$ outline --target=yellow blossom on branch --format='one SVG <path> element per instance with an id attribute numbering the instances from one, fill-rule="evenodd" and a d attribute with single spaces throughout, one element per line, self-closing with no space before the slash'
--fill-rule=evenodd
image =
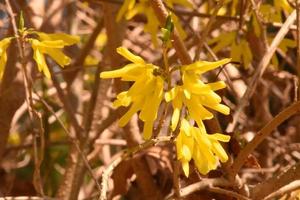
<path id="1" fill-rule="evenodd" d="M 175 130 L 179 121 L 181 110 L 184 104 L 187 108 L 190 116 L 199 124 L 204 120 L 213 118 L 213 114 L 204 107 L 207 107 L 220 112 L 224 114 L 228 115 L 230 111 L 228 107 L 222 104 L 221 103 L 221 97 L 214 92 L 215 91 L 226 87 L 225 83 L 221 81 L 206 84 L 202 82 L 199 76 L 204 73 L 215 68 L 219 67 L 224 64 L 228 63 L 231 59 L 224 59 L 216 62 L 199 61 L 192 64 L 183 66 L 181 68 L 182 74 L 182 85 L 176 86 L 166 93 L 165 96 L 166 101 L 168 102 L 172 101 L 173 111 L 171 122 L 171 127 L 173 131 Z"/>
<path id="2" fill-rule="evenodd" d="M 32 32 L 38 35 L 38 39 L 34 39 L 32 38 L 28 39 L 32 46 L 34 53 L 33 57 L 37 64 L 39 71 L 44 73 L 44 74 L 48 79 L 51 76 L 46 62 L 44 54 L 46 54 L 50 56 L 56 63 L 62 67 L 71 63 L 71 59 L 62 52 L 62 50 L 65 46 L 69 46 L 79 42 L 79 37 L 73 36 L 66 34 L 61 33 L 53 34 L 48 34 L 40 32 Z"/>
<path id="3" fill-rule="evenodd" d="M 220 142 L 227 142 L 230 140 L 230 136 L 222 134 L 217 133 L 213 134 L 207 134 L 204 124 L 202 122 L 196 127 L 191 126 L 187 120 L 183 119 L 181 123 L 180 131 L 176 139 L 177 158 L 181 161 L 184 173 L 188 178 L 189 174 L 189 162 L 193 159 L 196 166 L 200 173 L 207 174 L 208 172 L 217 168 L 219 161 L 224 162 L 228 161 L 228 157 Z"/>
<path id="4" fill-rule="evenodd" d="M 215 54 L 227 47 L 230 47 L 230 56 L 232 59 L 232 61 L 241 62 L 244 64 L 245 69 L 247 69 L 251 63 L 253 58 L 253 57 L 248 41 L 237 33 L 238 32 L 232 31 L 234 32 L 223 33 L 219 35 L 220 36 L 214 38 L 209 41 L 208 42 L 209 45 L 214 45 L 211 50 L 213 50 Z"/>
<path id="5" fill-rule="evenodd" d="M 157 47 L 157 35 L 159 28 L 160 23 L 155 14 L 154 11 L 151 6 L 149 0 L 142 0 L 138 1 L 134 0 L 125 0 L 117 15 L 117 21 L 120 21 L 124 16 L 127 21 L 131 19 L 138 14 L 145 14 L 147 19 L 147 23 L 144 28 L 145 32 L 146 32 L 150 33 L 152 40 L 153 44 Z M 184 6 L 190 8 L 194 7 L 193 6 L 191 2 L 187 0 L 164 0 L 164 1 L 168 7 L 173 8 L 174 4 L 176 4 Z M 186 33 L 185 32 L 180 24 L 179 20 L 175 14 L 174 13 L 170 13 L 171 16 L 174 23 L 174 25 L 178 31 L 180 36 L 184 39 L 186 37 Z"/>
<path id="6" fill-rule="evenodd" d="M 140 110 L 139 118 L 144 122 L 144 128 L 143 133 L 144 139 L 150 139 L 152 135 L 153 124 L 157 117 L 158 109 L 163 98 L 163 92 L 164 80 L 159 75 L 154 75 L 154 71 L 159 69 L 159 67 L 152 64 L 148 64 L 140 57 L 133 54 L 125 48 L 121 47 L 117 49 L 118 53 L 133 63 L 124 66 L 123 68 L 111 71 L 103 72 L 100 75 L 101 78 L 120 78 L 124 81 L 133 81 L 134 83 L 128 91 L 125 91 L 118 94 L 116 99 L 113 104 L 116 108 L 123 106 L 127 107 L 130 106 L 129 110 L 125 113 L 119 121 L 119 125 L 122 127 L 126 125 L 134 114 Z"/>
<path id="7" fill-rule="evenodd" d="M 6 51 L 12 39 L 12 37 L 8 37 L 10 38 L 5 38 L 0 41 L 0 79 L 2 78 L 4 71 L 7 60 L 7 55 Z"/>

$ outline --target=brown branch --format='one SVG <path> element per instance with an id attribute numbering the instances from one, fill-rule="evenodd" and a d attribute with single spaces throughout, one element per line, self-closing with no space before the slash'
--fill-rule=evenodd
<path id="1" fill-rule="evenodd" d="M 247 197 L 235 192 L 221 188 L 217 187 L 209 187 L 208 190 L 209 191 L 214 193 L 223 194 L 230 197 L 233 197 L 240 200 L 249 200 L 251 199 Z"/>
<path id="2" fill-rule="evenodd" d="M 176 51 L 176 53 L 182 64 L 191 64 L 192 62 L 192 60 L 188 53 L 188 52 L 183 42 L 180 38 L 178 33 L 175 28 L 172 35 L 173 41 L 173 45 Z M 151 5 L 154 11 L 162 26 L 164 26 L 165 23 L 168 16 L 168 13 L 162 1 L 160 0 L 150 0 Z"/>
<path id="3" fill-rule="evenodd" d="M 36 94 L 38 97 L 38 101 L 40 101 L 53 115 L 59 123 L 67 135 L 69 139 L 74 145 L 79 153 L 84 163 L 84 164 L 88 171 L 91 177 L 95 182 L 99 190 L 101 190 L 101 188 L 100 184 L 99 184 L 97 179 L 94 174 L 91 167 L 88 162 L 87 157 L 81 149 L 76 139 L 75 141 L 71 134 L 60 119 L 56 114 L 49 104 L 45 101 L 36 93 Z"/>
<path id="4" fill-rule="evenodd" d="M 139 152 L 155 145 L 159 143 L 168 142 L 172 141 L 174 138 L 171 136 L 167 136 L 165 137 L 158 137 L 147 141 L 134 147 L 129 148 L 122 151 L 117 158 L 112 161 L 106 168 L 103 172 L 102 177 L 102 181 L 101 183 L 102 187 L 101 194 L 99 200 L 105 200 L 107 199 L 107 195 L 108 185 L 109 179 L 114 169 L 124 160 L 134 155 Z"/>
<path id="5" fill-rule="evenodd" d="M 276 191 L 294 181 L 296 181 L 300 179 L 300 163 L 295 164 L 297 165 L 292 166 L 289 170 L 282 174 L 278 176 L 275 176 L 255 186 L 251 191 L 251 198 L 255 200 L 260 200 L 269 195 L 270 199 L 273 195 L 277 196 L 277 194 L 280 194 L 282 190 L 281 191 L 277 193 Z M 299 183 L 295 186 L 299 187 Z"/>
<path id="6" fill-rule="evenodd" d="M 27 105 L 31 124 L 33 132 L 33 143 L 34 163 L 35 167 L 34 168 L 33 183 L 36 190 L 40 195 L 44 196 L 42 180 L 40 173 L 40 166 L 41 166 L 44 154 L 44 131 L 41 116 L 35 109 L 32 97 L 32 84 L 31 80 L 28 75 L 28 71 L 26 66 L 27 62 L 25 55 L 25 41 L 24 39 L 25 35 L 21 31 L 19 32 L 15 19 L 15 17 L 11 6 L 9 0 L 5 0 L 7 11 L 10 17 L 15 37 L 17 42 L 18 52 L 19 53 L 22 72 L 24 79 L 23 78 L 25 89 L 25 98 Z M 38 143 L 40 144 L 39 149 L 38 147 Z"/>
<path id="7" fill-rule="evenodd" d="M 73 108 L 72 107 L 70 100 L 64 93 L 64 92 L 59 83 L 58 79 L 54 76 L 53 71 L 51 67 L 49 67 L 49 70 L 51 74 L 51 78 L 54 86 L 56 89 L 58 96 L 64 107 L 63 107 L 70 120 L 70 122 L 74 128 L 75 129 L 76 137 L 76 138 L 80 140 L 87 136 L 86 135 L 84 132 L 84 130 L 80 125 L 78 121 L 75 116 L 75 112 Z"/>
<path id="8" fill-rule="evenodd" d="M 213 24 L 214 24 L 217 18 L 217 15 L 219 11 L 222 7 L 224 3 L 224 0 L 219 0 L 221 1 L 218 1 L 216 6 L 208 22 L 205 27 L 205 28 L 201 34 L 201 37 L 199 41 L 198 42 L 195 54 L 194 61 L 200 60 L 199 59 L 200 53 L 204 44 Z"/>
<path id="9" fill-rule="evenodd" d="M 190 64 L 192 63 L 192 59 L 189 54 L 183 42 L 180 38 L 176 29 L 174 29 L 172 36 L 173 41 L 172 39 L 173 46 L 176 50 L 176 54 L 180 60 L 182 64 Z M 151 0 L 151 5 L 157 17 L 160 21 L 160 22 L 163 27 L 165 23 L 168 16 L 168 13 L 162 1 L 160 0 Z M 205 122 L 205 124 L 210 132 L 214 133 L 218 132 L 221 133 L 222 131 L 219 124 L 218 120 L 214 118 Z"/>
<path id="10" fill-rule="evenodd" d="M 240 152 L 231 167 L 231 169 L 229 172 L 229 176 L 231 180 L 235 180 L 234 179 L 236 175 L 239 171 L 248 157 L 250 153 L 252 153 L 257 146 L 269 135 L 271 134 L 273 130 L 283 122 L 293 115 L 299 112 L 300 110 L 300 101 L 298 101 L 286 108 L 277 115 L 267 124 L 257 133 L 253 140 L 246 145 Z"/>
<path id="11" fill-rule="evenodd" d="M 237 107 L 235 112 L 233 115 L 233 119 L 232 123 L 229 124 L 226 130 L 228 132 L 233 132 L 237 124 L 238 120 L 239 117 L 242 111 L 247 105 L 252 95 L 256 88 L 257 84 L 259 80 L 262 76 L 268 66 L 270 61 L 276 50 L 276 49 L 285 36 L 288 32 L 289 31 L 289 27 L 293 24 L 296 18 L 296 11 L 293 11 L 287 19 L 284 24 L 278 32 L 272 42 L 271 46 L 269 47 L 264 55 L 260 61 L 254 75 L 253 76 L 248 87 L 240 101 L 238 107 Z"/>
<path id="12" fill-rule="evenodd" d="M 276 190 L 271 194 L 266 197 L 265 200 L 269 200 L 277 197 L 282 197 L 284 194 L 292 192 L 296 190 L 300 189 L 300 181 L 298 180 L 296 181 L 295 181 L 277 190 Z"/>
<path id="13" fill-rule="evenodd" d="M 216 178 L 212 179 L 206 178 L 204 180 L 203 178 L 200 182 L 194 183 L 185 187 L 180 189 L 180 197 L 185 197 L 197 191 L 199 191 L 207 189 L 210 187 L 227 187 L 231 186 L 231 183 L 225 179 L 221 178 Z M 171 194 L 165 199 L 169 200 L 173 199 L 173 195 Z"/>
<path id="14" fill-rule="evenodd" d="M 299 0 L 296 0 L 296 19 L 297 29 L 296 33 L 297 32 L 296 36 L 297 46 L 297 65 L 296 67 L 298 75 L 298 97 L 300 97 L 300 88 L 299 90 L 300 82 L 300 4 Z"/>

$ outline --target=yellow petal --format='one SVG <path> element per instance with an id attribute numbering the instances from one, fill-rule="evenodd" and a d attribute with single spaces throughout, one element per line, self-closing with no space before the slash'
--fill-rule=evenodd
<path id="1" fill-rule="evenodd" d="M 128 50 L 128 49 L 124 47 L 121 47 L 117 48 L 117 53 L 118 53 L 128 60 L 134 63 L 139 64 L 145 64 L 144 60 L 140 57 L 135 55 Z"/>
<path id="2" fill-rule="evenodd" d="M 235 42 L 233 42 L 231 48 L 230 57 L 231 57 L 233 61 L 239 62 L 241 59 L 242 52 L 243 50 L 240 45 Z"/>
<path id="3" fill-rule="evenodd" d="M 123 77 L 130 80 L 134 80 L 140 77 L 137 76 L 141 74 L 143 70 L 140 65 L 133 64 L 129 64 L 121 68 L 116 70 L 108 71 L 107 71 L 100 73 L 100 77 L 104 79 L 111 78 L 118 78 Z"/>
<path id="4" fill-rule="evenodd" d="M 182 105 L 182 98 L 183 97 L 179 96 L 178 97 L 174 99 L 172 103 L 174 111 L 173 112 L 171 120 L 171 127 L 172 131 L 175 131 L 176 127 L 177 127 L 180 116 Z"/>
<path id="5" fill-rule="evenodd" d="M 72 45 L 77 43 L 81 40 L 80 39 L 78 36 L 68 35 L 70 34 L 60 33 L 48 34 L 41 32 L 34 32 L 37 33 L 41 40 L 59 40 L 63 41 L 63 45 L 66 46 Z"/>
<path id="6" fill-rule="evenodd" d="M 194 155 L 193 156 L 194 162 L 198 170 L 201 174 L 205 175 L 210 171 L 207 158 L 202 154 L 200 149 L 196 149 L 198 150 L 194 151 Z"/>
<path id="7" fill-rule="evenodd" d="M 62 40 L 48 41 L 43 41 L 41 42 L 37 40 L 33 39 L 33 42 L 37 44 L 34 44 L 40 47 L 53 48 L 58 48 L 60 49 L 64 47 L 64 42 Z"/>
<path id="8" fill-rule="evenodd" d="M 143 13 L 144 10 L 148 8 L 145 8 L 144 4 L 141 4 L 141 3 L 137 5 L 133 8 L 129 10 L 128 11 L 125 16 L 126 20 L 130 20 L 131 19 L 136 15 L 140 13 Z"/>
<path id="9" fill-rule="evenodd" d="M 217 133 L 208 135 L 209 137 L 215 140 L 225 142 L 229 142 L 230 138 L 230 136 L 228 135 Z"/>
<path id="10" fill-rule="evenodd" d="M 217 43 L 216 46 L 215 46 L 212 48 L 213 52 L 217 53 L 218 52 L 228 46 L 232 44 L 236 37 L 236 33 L 234 32 L 230 32 L 228 33 L 224 33 L 215 38 L 211 39 L 213 40 L 208 41 L 209 46 L 211 44 Z"/>
<path id="11" fill-rule="evenodd" d="M 186 103 L 189 112 L 191 117 L 198 122 L 200 120 L 208 119 L 212 119 L 213 118 L 213 114 L 203 107 L 195 98 L 191 98 L 191 100 L 187 100 Z"/>
<path id="12" fill-rule="evenodd" d="M 151 35 L 151 39 L 154 46 L 155 47 L 157 47 L 158 43 L 157 38 L 158 29 L 160 24 L 153 10 L 151 8 L 146 10 L 145 9 L 145 14 L 147 18 L 147 23 L 144 27 L 144 31 L 150 33 Z"/>
<path id="13" fill-rule="evenodd" d="M 219 67 L 230 62 L 232 60 L 228 58 L 226 58 L 219 61 L 214 62 L 202 61 L 198 61 L 192 64 L 188 65 L 182 67 L 183 70 L 196 70 L 198 74 L 201 74 L 214 69 Z"/>
<path id="14" fill-rule="evenodd" d="M 7 55 L 5 51 L 4 50 L 4 54 L 3 52 L 1 56 L 0 54 L 0 80 L 2 78 L 4 71 L 7 60 Z"/>
<path id="15" fill-rule="evenodd" d="M 4 71 L 7 60 L 7 55 L 6 51 L 12 39 L 11 37 L 3 39 L 0 42 L 0 79 L 2 78 Z"/>
<path id="16" fill-rule="evenodd" d="M 116 21 L 119 22 L 121 19 L 125 14 L 128 10 L 132 9 L 135 4 L 135 0 L 125 0 L 117 15 Z"/>
<path id="17" fill-rule="evenodd" d="M 177 86 L 173 88 L 169 91 L 165 93 L 165 98 L 166 102 L 170 102 L 171 100 L 175 99 L 176 95 L 177 96 L 179 89 L 179 87 Z"/>
<path id="18" fill-rule="evenodd" d="M 190 126 L 189 122 L 185 119 L 183 119 L 181 120 L 181 124 L 180 131 L 181 131 L 187 136 L 191 136 L 190 130 Z"/>
<path id="19" fill-rule="evenodd" d="M 180 131 L 178 135 L 179 136 L 177 136 L 175 141 L 176 145 L 177 158 L 178 160 L 182 159 L 182 153 L 181 149 L 183 144 L 182 141 L 182 134 L 184 134 Z"/>
<path id="20" fill-rule="evenodd" d="M 190 176 L 189 175 L 189 162 L 182 162 L 182 168 L 186 177 Z"/>
<path id="21" fill-rule="evenodd" d="M 230 108 L 228 106 L 221 104 L 216 104 L 218 105 L 208 106 L 209 107 L 225 115 L 229 115 L 230 113 Z"/>
<path id="22" fill-rule="evenodd" d="M 55 60 L 57 64 L 58 64 L 62 67 L 66 66 L 64 65 L 69 65 L 71 61 L 72 60 L 61 51 L 62 50 L 56 49 L 52 49 L 48 48 L 43 52 L 47 54 L 52 57 L 51 58 Z"/>
<path id="23" fill-rule="evenodd" d="M 206 85 L 200 80 L 198 78 L 196 74 L 186 73 L 186 71 L 183 75 L 182 79 L 183 81 L 185 91 L 186 89 L 189 93 L 200 94 L 206 93 L 212 90 L 211 89 L 208 85 Z"/>
<path id="24" fill-rule="evenodd" d="M 129 95 L 128 97 L 128 93 L 129 92 L 125 91 L 120 93 L 117 95 L 117 98 L 113 103 L 114 108 L 117 108 L 121 106 L 125 106 L 126 107 L 130 105 L 132 101 L 132 99 Z"/>
<path id="25" fill-rule="evenodd" d="M 157 77 L 155 81 L 154 81 L 152 85 L 154 92 L 147 97 L 145 102 L 140 113 L 139 118 L 144 121 L 153 121 L 157 118 L 157 114 L 163 95 L 163 85 L 164 81 L 159 77 Z"/>
<path id="26" fill-rule="evenodd" d="M 202 103 L 201 104 L 208 106 L 219 104 L 222 100 L 220 96 L 211 90 L 207 93 L 202 95 L 194 95 L 200 99 L 198 100 Z"/>
<path id="27" fill-rule="evenodd" d="M 243 60 L 245 68 L 247 69 L 252 60 L 253 57 L 252 54 L 251 50 L 247 41 L 245 40 L 244 39 L 241 43 L 241 46 L 243 50 Z"/>
<path id="28" fill-rule="evenodd" d="M 213 144 L 212 146 L 213 152 L 217 155 L 221 162 L 223 162 L 223 163 L 227 161 L 228 160 L 228 156 L 226 152 L 223 148 L 221 144 L 218 142 L 214 142 L 211 144 Z"/>
<path id="29" fill-rule="evenodd" d="M 47 65 L 43 54 L 40 52 L 38 48 L 32 48 L 34 49 L 34 53 L 33 57 L 37 64 L 39 71 L 44 73 L 45 76 L 50 79 L 51 75 L 50 73 Z"/>
<path id="30" fill-rule="evenodd" d="M 141 109 L 143 100 L 142 98 L 138 99 L 137 100 L 137 101 L 133 103 L 128 111 L 121 117 L 119 121 L 119 125 L 120 127 L 124 127 L 129 121 L 134 114 L 139 110 Z"/>
<path id="31" fill-rule="evenodd" d="M 226 87 L 226 85 L 224 81 L 217 81 L 219 82 L 208 83 L 207 85 L 214 91 L 216 91 L 222 89 Z"/>
<path id="32" fill-rule="evenodd" d="M 192 155 L 191 156 L 191 152 L 187 145 L 183 144 L 182 149 L 182 154 L 184 159 L 189 160 L 190 160 Z"/>
<path id="33" fill-rule="evenodd" d="M 153 127 L 153 121 L 148 121 L 144 123 L 143 134 L 143 136 L 144 140 L 148 140 L 151 139 Z"/>
<path id="34" fill-rule="evenodd" d="M 139 78 L 131 87 L 128 91 L 128 95 L 133 96 L 143 96 L 145 97 L 151 94 L 152 91 L 153 93 L 153 87 L 155 82 L 155 78 L 154 80 L 153 76 L 139 76 Z"/>

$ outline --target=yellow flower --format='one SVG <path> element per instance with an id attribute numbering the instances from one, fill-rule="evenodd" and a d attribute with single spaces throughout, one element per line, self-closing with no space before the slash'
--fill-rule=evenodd
<path id="1" fill-rule="evenodd" d="M 230 111 L 228 107 L 222 104 L 221 103 L 221 97 L 214 92 L 215 91 L 226 87 L 225 83 L 221 81 L 206 84 L 201 81 L 199 77 L 202 74 L 208 71 L 216 68 L 224 64 L 228 63 L 231 59 L 225 59 L 215 62 L 199 61 L 192 64 L 183 66 L 181 68 L 182 74 L 182 80 L 183 84 L 179 86 L 176 86 L 166 93 L 165 96 L 166 101 L 168 102 L 172 101 L 173 111 L 171 122 L 171 129 L 174 131 L 176 128 L 180 117 L 180 113 L 184 104 L 187 107 L 189 114 L 198 124 L 202 124 L 202 120 L 209 119 L 213 119 L 213 114 L 204 107 L 207 107 L 220 112 L 224 114 L 228 115 Z"/>
<path id="2" fill-rule="evenodd" d="M 230 57 L 231 57 L 233 61 L 239 62 L 243 62 L 245 68 L 247 69 L 252 60 L 253 56 L 250 47 L 248 43 L 245 39 L 238 36 L 236 32 L 227 32 L 229 33 L 224 33 L 219 35 L 219 36 L 214 38 L 209 41 L 208 42 L 209 45 L 216 45 L 211 49 L 216 53 L 217 53 L 225 48 L 229 46 L 231 46 L 230 51 Z M 256 32 L 260 30 L 255 29 L 255 33 Z"/>
<path id="3" fill-rule="evenodd" d="M 0 41 L 0 79 L 2 78 L 4 71 L 7 60 L 7 55 L 6 51 L 12 39 L 12 37 L 8 37 L 10 38 L 5 38 Z"/>
<path id="4" fill-rule="evenodd" d="M 45 54 L 49 55 L 56 63 L 62 67 L 66 66 L 64 65 L 69 65 L 71 61 L 71 59 L 62 52 L 62 49 L 66 46 L 72 45 L 78 42 L 79 42 L 79 38 L 77 36 L 73 36 L 66 34 L 61 33 L 53 34 L 48 34 L 40 32 L 32 32 L 38 35 L 38 39 L 28 39 L 32 46 L 34 53 L 33 57 L 37 64 L 39 71 L 44 73 L 44 74 L 47 78 L 51 77 L 44 55 Z"/>
<path id="5" fill-rule="evenodd" d="M 183 119 L 181 122 L 181 126 L 179 134 L 176 139 L 177 159 L 181 162 L 184 173 L 188 178 L 189 174 L 189 162 L 192 158 L 196 166 L 200 173 L 205 174 L 212 170 L 216 169 L 218 164 L 218 160 L 225 162 L 229 159 L 225 151 L 219 141 L 223 142 L 227 142 L 230 140 L 230 136 L 217 133 L 215 134 L 208 135 L 202 122 L 196 127 L 191 126 L 187 120 Z"/>
<path id="6" fill-rule="evenodd" d="M 191 133 L 192 132 L 192 128 L 189 123 L 189 122 L 184 119 L 181 122 L 181 126 L 180 131 L 176 139 L 177 159 L 181 161 L 183 170 L 186 176 L 188 177 L 189 175 L 189 163 L 192 158 L 193 153 L 194 149 L 194 139 Z"/>
<path id="7" fill-rule="evenodd" d="M 126 20 L 130 20 L 131 19 L 138 14 L 145 14 L 147 19 L 147 23 L 144 28 L 145 32 L 146 32 L 150 33 L 154 46 L 157 46 L 157 35 L 159 28 L 160 23 L 155 14 L 154 11 L 151 6 L 149 0 L 141 0 L 137 2 L 136 0 L 125 0 L 117 15 L 116 21 L 120 21 L 124 15 Z M 172 8 L 174 4 L 178 4 L 187 7 L 191 8 L 194 6 L 187 0 L 164 0 L 164 1 L 167 5 L 168 6 Z M 178 31 L 180 36 L 184 39 L 186 37 L 186 33 L 185 32 L 181 26 L 179 21 L 175 14 L 171 13 L 171 16 L 175 26 Z"/>
<path id="8" fill-rule="evenodd" d="M 130 106 L 130 108 L 122 117 L 119 121 L 119 125 L 122 127 L 128 123 L 130 119 L 136 112 L 140 111 L 139 117 L 144 123 L 144 128 L 143 133 L 144 139 L 150 139 L 152 134 L 153 126 L 155 120 L 156 120 L 159 107 L 163 97 L 163 90 L 164 80 L 159 76 L 154 76 L 154 70 L 158 70 L 158 67 L 152 64 L 148 64 L 140 57 L 133 54 L 125 48 L 121 47 L 117 49 L 118 53 L 133 63 L 127 65 L 120 69 L 115 70 L 106 72 L 102 72 L 100 75 L 101 78 L 120 78 L 124 81 L 133 81 L 134 83 L 128 91 L 125 91 L 118 94 L 116 99 L 113 104 L 116 108 L 123 106 L 127 107 Z"/>
<path id="9" fill-rule="evenodd" d="M 286 54 L 289 48 L 295 48 L 296 46 L 296 41 L 286 38 L 284 38 L 278 46 L 278 50 L 279 48 L 282 52 L 282 53 Z M 276 69 L 278 69 L 278 58 L 276 54 L 274 54 L 271 61 L 272 61 L 273 67 Z M 273 39 L 271 36 L 269 39 L 268 37 L 268 42 L 271 43 L 272 43 Z"/>

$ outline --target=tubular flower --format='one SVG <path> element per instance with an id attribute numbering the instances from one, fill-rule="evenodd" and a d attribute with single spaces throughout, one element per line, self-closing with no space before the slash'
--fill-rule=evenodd
<path id="1" fill-rule="evenodd" d="M 213 45 L 215 46 L 211 49 L 216 53 L 227 47 L 231 47 L 230 50 L 230 57 L 231 57 L 233 61 L 242 62 L 247 70 L 251 62 L 253 57 L 249 44 L 245 38 L 239 37 L 239 35 L 235 32 L 229 32 L 227 33 L 223 33 L 219 35 L 220 36 L 214 38 L 209 41 L 208 42 L 209 45 Z M 257 28 L 254 28 L 255 33 L 259 31 Z"/>
<path id="2" fill-rule="evenodd" d="M 157 35 L 159 28 L 159 21 L 156 16 L 153 9 L 152 8 L 149 0 L 142 0 L 138 1 L 134 0 L 125 0 L 117 15 L 117 21 L 120 21 L 124 16 L 127 21 L 131 19 L 138 14 L 145 14 L 147 19 L 147 23 L 144 28 L 145 32 L 146 32 L 150 33 L 152 40 L 153 44 L 157 47 Z M 174 4 L 178 4 L 187 7 L 191 8 L 194 6 L 187 0 L 164 0 L 164 1 L 167 5 L 168 6 L 172 8 Z M 181 26 L 179 21 L 175 14 L 171 13 L 171 16 L 175 26 L 178 31 L 180 36 L 184 39 L 186 37 L 186 33 L 185 32 Z"/>
<path id="3" fill-rule="evenodd" d="M 6 51 L 11 41 L 12 37 L 10 37 L 8 38 L 2 39 L 0 42 L 0 79 L 2 78 L 4 71 L 7 60 L 7 55 Z"/>
<path id="4" fill-rule="evenodd" d="M 230 136 L 218 133 L 214 134 L 207 134 L 203 123 L 202 122 L 196 127 L 191 126 L 187 120 L 183 119 L 181 122 L 180 132 L 176 139 L 177 158 L 181 162 L 184 173 L 188 178 L 189 174 L 189 163 L 192 158 L 196 166 L 200 173 L 205 174 L 212 170 L 216 169 L 219 162 L 217 161 L 226 162 L 228 159 L 228 157 L 220 142 L 227 142 L 230 140 Z"/>
<path id="5" fill-rule="evenodd" d="M 133 63 L 124 66 L 123 68 L 111 71 L 103 72 L 100 75 L 101 78 L 120 78 L 124 81 L 133 81 L 134 83 L 128 91 L 125 91 L 118 94 L 116 99 L 113 104 L 116 108 L 122 106 L 126 107 L 130 106 L 129 110 L 123 115 L 119 121 L 119 125 L 122 127 L 128 123 L 130 119 L 136 112 L 140 111 L 139 117 L 144 123 L 144 128 L 143 133 L 144 139 L 149 139 L 151 138 L 154 121 L 156 120 L 157 116 L 158 109 L 163 98 L 163 92 L 164 80 L 159 76 L 154 76 L 154 70 L 158 70 L 158 67 L 152 64 L 148 64 L 140 57 L 133 54 L 125 48 L 121 47 L 117 49 L 118 53 Z"/>
<path id="6" fill-rule="evenodd" d="M 34 53 L 33 57 L 37 64 L 39 71 L 44 73 L 44 74 L 47 78 L 51 77 L 44 55 L 45 54 L 49 55 L 52 59 L 54 59 L 56 63 L 62 67 L 66 65 L 70 64 L 71 59 L 62 52 L 62 50 L 65 46 L 69 46 L 79 42 L 79 38 L 75 36 L 73 36 L 66 34 L 61 33 L 55 34 L 47 34 L 39 32 L 32 32 L 38 35 L 38 39 L 28 39 L 32 46 Z"/>
<path id="7" fill-rule="evenodd" d="M 228 63 L 231 59 L 225 59 L 215 62 L 198 61 L 190 65 L 186 65 L 181 67 L 182 74 L 182 80 L 183 84 L 179 86 L 176 86 L 169 91 L 165 95 L 165 100 L 168 102 L 172 101 L 173 111 L 171 122 L 171 129 L 174 131 L 176 128 L 180 117 L 180 113 L 184 104 L 187 108 L 190 116 L 196 121 L 198 125 L 202 123 L 202 120 L 211 119 L 213 118 L 213 114 L 204 107 L 207 107 L 222 113 L 228 115 L 230 111 L 228 107 L 222 104 L 221 103 L 221 97 L 214 92 L 215 91 L 226 87 L 225 83 L 221 81 L 206 84 L 201 81 L 199 77 L 202 74 L 208 71 L 216 68 L 224 64 Z"/>

